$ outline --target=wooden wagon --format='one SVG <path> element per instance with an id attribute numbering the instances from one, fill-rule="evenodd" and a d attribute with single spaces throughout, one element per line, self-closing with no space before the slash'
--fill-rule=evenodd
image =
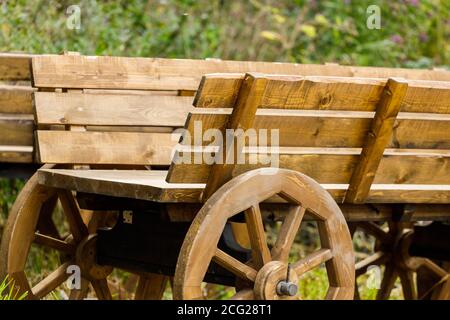
<path id="1" fill-rule="evenodd" d="M 450 152 L 450 77 L 448 72 L 237 62 L 70 56 L 39 56 L 32 60 L 36 130 L 37 157 L 45 165 L 30 179 L 14 204 L 2 242 L 0 268 L 13 278 L 19 291 L 28 291 L 30 298 L 44 298 L 68 278 L 67 268 L 72 265 L 80 266 L 82 277 L 81 287 L 71 291 L 71 298 L 85 298 L 90 283 L 100 299 L 112 298 L 106 279 L 114 266 L 140 274 L 136 298 L 159 298 L 168 278 L 173 276 L 173 297 L 185 299 L 202 298 L 202 282 L 222 284 L 236 288 L 235 299 L 297 299 L 296 280 L 307 271 L 325 264 L 329 283 L 327 299 L 349 299 L 354 297 L 355 266 L 351 234 L 358 227 L 377 238 L 377 253 L 356 264 L 356 276 L 372 265 L 386 265 L 379 298 L 387 298 L 396 278 L 400 276 L 405 298 L 423 297 L 448 298 L 450 284 L 445 266 L 440 262 L 449 258 L 449 228 L 444 222 L 450 218 Z M 60 251 L 61 266 L 35 285 L 24 271 L 32 243 Z M 290 251 L 302 220 L 316 220 L 321 242 L 319 250 L 293 261 Z M 62 206 L 70 233 L 62 235 L 52 218 L 58 200 Z M 278 235 L 270 246 L 266 240 L 265 226 L 280 224 Z M 413 276 L 420 269 L 431 281 L 414 281 Z M 113 211 L 120 214 L 112 227 L 106 221 Z M 414 222 L 437 221 L 426 227 L 415 227 Z M 389 221 L 389 231 L 380 228 L 379 221 Z M 229 148 L 217 142 L 222 139 L 232 141 Z M 215 71 L 232 73 L 212 74 L 201 76 Z M 257 138 L 247 136 L 253 130 Z M 248 143 L 254 138 L 256 146 Z"/>

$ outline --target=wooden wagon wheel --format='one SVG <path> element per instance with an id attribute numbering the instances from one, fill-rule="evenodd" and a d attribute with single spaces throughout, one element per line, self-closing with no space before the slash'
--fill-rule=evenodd
<path id="1" fill-rule="evenodd" d="M 279 169 L 275 175 L 271 169 L 265 168 L 251 171 L 238 176 L 224 185 L 208 199 L 195 218 L 187 234 L 178 259 L 174 282 L 174 299 L 195 299 L 202 298 L 201 284 L 212 260 L 231 272 L 237 277 L 239 285 L 233 299 L 286 299 L 299 298 L 295 290 L 288 292 L 282 288 L 287 274 L 289 252 L 306 210 L 317 219 L 322 248 L 300 260 L 292 263 L 291 268 L 290 283 L 295 285 L 299 276 L 325 263 L 329 282 L 329 287 L 326 299 L 353 299 L 354 281 L 354 258 L 351 239 L 346 222 L 338 206 L 328 193 L 316 182 L 307 176 L 291 170 Z M 218 243 L 228 219 L 244 211 L 252 249 L 252 259 L 246 263 L 241 262 L 218 248 Z M 291 204 L 291 208 L 285 218 L 274 246 L 270 250 L 267 244 L 259 203 L 277 195 Z"/>
<path id="2" fill-rule="evenodd" d="M 380 287 L 377 293 L 377 300 L 389 299 L 397 279 L 400 278 L 404 298 L 408 300 L 414 300 L 423 298 L 431 294 L 432 299 L 445 299 L 450 287 L 450 278 L 448 272 L 429 259 L 416 257 L 411 257 L 408 252 L 413 232 L 413 226 L 411 223 L 397 222 L 388 222 L 389 229 L 385 230 L 379 225 L 373 222 L 361 222 L 353 225 L 352 229 L 359 228 L 368 234 L 374 236 L 376 240 L 375 249 L 375 253 L 369 256 L 356 264 L 356 278 L 365 274 L 370 266 L 384 266 L 384 271 Z M 423 270 L 439 279 L 436 283 L 419 294 L 418 286 L 420 281 L 416 279 L 415 275 L 419 270 Z M 356 286 L 355 295 L 359 299 L 359 293 Z"/>
<path id="3" fill-rule="evenodd" d="M 36 299 L 45 298 L 67 280 L 71 273 L 67 270 L 69 266 L 74 265 L 79 267 L 81 272 L 80 290 L 72 289 L 68 299 L 81 299 L 86 298 L 91 284 L 98 299 L 111 299 L 112 295 L 106 278 L 112 272 L 112 267 L 97 265 L 95 261 L 96 255 L 96 220 L 84 221 L 77 204 L 75 199 L 70 191 L 53 189 L 38 184 L 36 173 L 28 181 L 18 196 L 11 210 L 2 240 L 0 256 L 0 267 L 14 282 L 14 287 L 19 295 L 27 292 L 27 299 Z M 26 275 L 26 266 L 32 244 L 36 244 L 45 249 L 49 248 L 59 252 L 60 266 L 36 284 Z M 155 294 L 162 297 L 163 289 L 156 286 L 162 286 L 163 280 L 148 275 L 140 276 L 135 297 L 138 299 L 155 298 Z M 59 199 L 69 228 L 69 234 L 61 236 L 51 217 Z"/>

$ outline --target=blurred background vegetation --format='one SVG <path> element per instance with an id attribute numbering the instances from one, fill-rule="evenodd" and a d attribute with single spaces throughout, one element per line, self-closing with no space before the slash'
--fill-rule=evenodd
<path id="1" fill-rule="evenodd" d="M 256 60 L 305 63 L 336 63 L 348 65 L 365 65 L 395 67 L 428 68 L 437 67 L 450 68 L 450 0 L 265 0 L 234 1 L 216 0 L 122 0 L 118 1 L 72 0 L 59 1 L 51 0 L 22 0 L 10 1 L 0 0 L 0 52 L 59 53 L 66 51 L 77 51 L 86 55 L 106 55 L 181 58 L 216 58 L 238 60 Z M 0 179 L 0 235 L 6 219 L 8 211 L 24 181 Z M 323 268 L 318 273 L 310 275 L 301 283 L 302 296 L 314 298 L 326 290 Z M 368 5 L 378 5 L 381 11 L 381 29 L 370 29 L 366 26 Z M 80 29 L 68 29 L 67 22 L 71 13 L 66 10 L 72 5 L 79 5 L 81 14 Z M 357 235 L 356 245 L 362 255 L 370 249 L 370 243 L 361 235 Z M 376 291 L 367 289 L 361 294 L 366 298 L 373 298 Z M 36 265 L 47 262 L 36 258 Z M 401 296 L 401 292 L 395 294 L 394 298 Z"/>
<path id="2" fill-rule="evenodd" d="M 151 56 L 175 58 L 213 58 L 249 60 L 282 61 L 304 63 L 318 63 L 331 62 L 360 65 L 419 67 L 446 66 L 450 64 L 450 0 L 252 0 L 248 1 L 202 0 L 120 0 L 113 1 L 75 0 L 57 1 L 53 0 L 13 1 L 0 1 L 0 51 L 21 51 L 33 53 L 60 53 L 65 50 L 92 55 Z M 79 5 L 81 12 L 81 27 L 78 31 L 66 28 L 67 8 L 74 4 Z M 368 5 L 378 5 L 381 10 L 381 29 L 368 30 L 366 23 Z"/>

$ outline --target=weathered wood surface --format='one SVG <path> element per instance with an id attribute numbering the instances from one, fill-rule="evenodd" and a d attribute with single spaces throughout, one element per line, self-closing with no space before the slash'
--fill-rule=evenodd
<path id="1" fill-rule="evenodd" d="M 258 108 L 279 109 L 329 110 L 364 111 L 375 111 L 375 110 L 388 79 L 364 78 L 352 78 L 313 76 L 290 76 L 262 75 L 254 74 L 255 77 L 264 77 L 268 79 Z M 442 113 L 450 113 L 450 83 L 441 81 L 408 80 L 408 89 L 404 98 L 401 103 L 400 108 L 401 112 Z M 241 85 L 244 74 L 212 74 L 204 76 L 194 101 L 195 106 L 201 108 L 233 108 L 237 98 L 237 91 Z"/>
<path id="2" fill-rule="evenodd" d="M 147 165 L 166 165 L 170 163 L 171 157 L 171 151 L 177 142 L 171 134 L 161 133 L 127 132 L 96 132 L 56 131 L 48 131 L 38 130 L 36 134 L 39 142 L 39 150 L 40 162 L 45 163 L 84 164 L 124 164 Z"/>
<path id="3" fill-rule="evenodd" d="M 0 117 L 0 145 L 33 146 L 33 132 L 34 124 L 33 119 L 31 115 L 13 114 L 2 114 Z"/>
<path id="4" fill-rule="evenodd" d="M 45 185 L 84 192 L 146 200 L 165 202 L 175 202 L 198 203 L 205 184 L 187 184 L 167 183 L 165 179 L 168 171 L 128 170 L 80 170 L 58 169 L 40 169 L 38 172 L 39 182 Z M 388 184 L 373 184 L 367 199 L 367 203 L 436 203 L 447 204 L 450 196 L 450 186 L 434 185 Z M 343 201 L 348 184 L 321 184 L 338 203 Z M 272 202 L 285 202 L 280 197 L 268 200 Z"/>
<path id="5" fill-rule="evenodd" d="M 268 129 L 269 141 L 272 130 L 279 130 L 279 146 L 300 147 L 362 147 L 371 125 L 374 113 L 369 112 L 324 111 L 294 110 L 274 110 L 258 109 L 252 128 L 256 130 Z M 400 113 L 394 125 L 392 138 L 386 147 L 395 148 L 450 149 L 450 116 L 416 113 Z M 232 109 L 197 109 L 190 112 L 186 127 L 191 137 L 195 137 L 194 132 L 196 122 L 199 131 L 203 135 L 205 131 L 212 128 L 224 129 L 229 120 Z M 198 139 L 191 139 L 191 143 L 202 141 L 204 145 L 208 145 L 212 142 Z"/>
<path id="6" fill-rule="evenodd" d="M 34 86 L 38 87 L 61 88 L 133 89 L 158 90 L 197 90 L 202 74 L 221 72 L 244 73 L 249 71 L 267 73 L 307 75 L 313 75 L 373 77 L 387 78 L 395 76 L 410 79 L 420 79 L 446 81 L 450 81 L 450 72 L 444 71 L 418 70 L 378 68 L 364 68 L 322 65 L 308 65 L 284 63 L 254 62 L 207 60 L 142 58 L 74 56 L 68 55 L 64 56 L 39 56 L 33 59 Z"/>
<path id="7" fill-rule="evenodd" d="M 361 149 L 351 149 L 341 148 L 337 149 L 307 148 L 280 148 L 279 152 L 266 154 L 250 149 L 244 149 L 245 163 L 236 165 L 231 172 L 231 176 L 234 177 L 246 171 L 262 167 L 285 168 L 301 172 L 322 183 L 349 183 L 351 176 L 359 161 Z M 432 152 L 425 150 L 388 149 L 381 160 L 374 183 L 419 184 L 450 184 L 450 151 Z M 168 181 L 175 183 L 207 183 L 211 166 L 196 159 L 206 159 L 205 155 L 212 159 L 211 152 L 199 152 L 189 153 L 189 157 L 184 158 L 181 151 L 175 154 L 177 161 L 169 170 Z M 182 159 L 187 163 L 178 163 Z M 430 171 L 436 174 L 429 175 Z"/>
<path id="8" fill-rule="evenodd" d="M 17 163 L 31 163 L 33 160 L 33 146 L 0 146 L 0 162 Z"/>
<path id="9" fill-rule="evenodd" d="M 36 119 L 39 124 L 86 125 L 115 126 L 158 126 L 183 127 L 188 113 L 192 109 L 192 97 L 134 95 L 124 94 L 120 95 L 116 94 L 59 93 L 49 92 L 37 92 L 34 94 L 36 113 Z"/>
<path id="10" fill-rule="evenodd" d="M 33 114 L 32 105 L 32 93 L 36 90 L 31 87 L 15 85 L 0 85 L 0 113 L 26 114 Z"/>
<path id="11" fill-rule="evenodd" d="M 30 67 L 31 59 L 33 55 L 29 54 L 11 53 L 0 53 L 0 80 L 30 80 L 31 76 L 30 71 Z"/>
<path id="12" fill-rule="evenodd" d="M 358 163 L 354 169 L 346 196 L 345 201 L 353 203 L 363 203 L 369 192 L 370 187 L 373 182 L 378 169 L 386 147 L 392 138 L 393 132 L 393 127 L 408 87 L 407 81 L 389 79 L 383 91 L 382 96 L 376 110 L 375 116 L 372 122 L 371 128 L 366 138 Z"/>

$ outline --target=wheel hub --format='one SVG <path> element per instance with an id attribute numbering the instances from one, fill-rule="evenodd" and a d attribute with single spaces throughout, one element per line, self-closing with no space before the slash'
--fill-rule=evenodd
<path id="1" fill-rule="evenodd" d="M 273 261 L 266 264 L 258 273 L 255 282 L 254 292 L 257 299 L 268 300 L 297 300 L 299 295 L 298 292 L 298 277 L 294 270 L 291 269 L 289 273 L 289 279 L 287 279 L 288 268 L 288 264 L 280 261 Z"/>
<path id="2" fill-rule="evenodd" d="M 80 268 L 83 275 L 87 278 L 93 280 L 104 279 L 112 272 L 113 268 L 110 266 L 102 266 L 97 264 L 96 261 L 97 252 L 96 248 L 97 234 L 91 234 L 81 241 L 78 245 L 76 251 L 76 263 Z"/>

